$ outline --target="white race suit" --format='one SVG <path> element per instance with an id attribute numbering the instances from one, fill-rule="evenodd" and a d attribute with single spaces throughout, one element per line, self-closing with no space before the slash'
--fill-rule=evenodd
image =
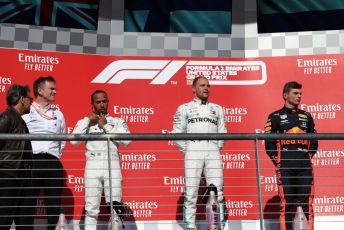
<path id="1" fill-rule="evenodd" d="M 108 146 L 107 141 L 95 141 L 86 141 L 86 162 L 84 178 L 85 192 L 85 209 L 86 213 L 85 222 L 85 229 L 87 230 L 96 229 L 97 225 L 97 221 L 103 188 L 104 184 L 104 190 L 106 203 L 110 203 L 109 177 L 108 160 Z M 101 130 L 97 124 L 91 124 L 90 118 L 86 117 L 78 121 L 73 131 L 73 134 L 94 134 L 125 133 L 130 133 L 126 123 L 121 119 L 112 117 L 106 114 L 107 125 L 106 123 Z M 122 177 L 120 165 L 120 160 L 118 152 L 118 143 L 127 146 L 131 141 L 110 141 L 111 163 L 112 191 L 112 197 L 113 201 L 122 202 Z M 81 141 L 70 141 L 74 145 L 78 145 Z"/>
<path id="2" fill-rule="evenodd" d="M 177 147 L 185 154 L 184 163 L 185 188 L 184 207 L 184 222 L 186 228 L 196 228 L 195 224 L 196 212 L 196 207 L 199 185 L 202 172 L 203 171 L 208 187 L 211 183 L 216 186 L 218 193 L 217 199 L 221 207 L 221 222 L 224 226 L 223 184 L 223 180 L 222 159 L 220 153 L 220 151 L 225 141 L 211 140 L 204 140 L 200 141 L 194 140 L 181 141 L 176 141 Z M 173 133 L 227 133 L 224 115 L 222 107 L 216 104 L 195 99 L 193 101 L 179 106 L 174 116 Z"/>

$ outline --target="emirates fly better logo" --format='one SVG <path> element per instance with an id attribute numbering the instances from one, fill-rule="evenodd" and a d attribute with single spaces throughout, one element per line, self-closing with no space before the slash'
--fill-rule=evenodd
<path id="1" fill-rule="evenodd" d="M 199 61 L 177 60 L 116 60 L 111 63 L 103 70 L 91 81 L 92 83 L 119 84 L 126 80 L 151 80 L 150 84 L 162 85 L 167 83 L 177 72 L 183 68 L 185 68 L 185 73 L 182 74 L 189 81 L 201 76 L 206 77 L 212 85 L 257 85 L 264 84 L 267 79 L 265 62 L 259 61 Z"/>

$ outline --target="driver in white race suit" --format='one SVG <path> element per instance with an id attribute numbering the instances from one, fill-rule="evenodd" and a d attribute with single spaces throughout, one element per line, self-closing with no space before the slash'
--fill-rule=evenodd
<path id="1" fill-rule="evenodd" d="M 184 163 L 185 188 L 184 207 L 184 222 L 186 229 L 196 229 L 195 218 L 196 220 L 196 206 L 200 180 L 203 171 L 206 181 L 207 187 L 211 184 L 216 186 L 218 193 L 217 199 L 220 205 L 221 219 L 221 225 L 223 229 L 225 222 L 224 217 L 223 180 L 222 159 L 220 153 L 220 149 L 224 146 L 224 141 L 212 140 L 191 140 L 185 141 L 176 141 L 177 147 L 185 154 Z M 179 106 L 174 116 L 173 133 L 225 133 L 227 132 L 223 110 L 221 106 L 208 101 L 210 90 L 209 81 L 204 77 L 199 77 L 194 79 L 192 86 L 193 92 L 195 96 L 191 102 Z"/>
<path id="2" fill-rule="evenodd" d="M 85 230 L 93 230 L 97 229 L 97 221 L 103 188 L 104 185 L 105 200 L 109 210 L 111 210 L 110 200 L 108 158 L 108 146 L 107 141 L 86 141 L 86 162 L 84 178 L 85 190 L 85 208 L 86 212 L 85 223 Z M 73 134 L 98 134 L 121 133 L 129 133 L 127 125 L 122 119 L 113 117 L 110 116 L 107 111 L 108 107 L 108 97 L 106 91 L 98 90 L 91 95 L 91 101 L 93 112 L 89 115 L 78 121 L 73 131 Z M 114 204 L 116 204 L 115 211 L 119 208 L 123 210 L 123 206 L 118 208 L 118 202 L 122 205 L 122 177 L 120 165 L 120 160 L 118 152 L 118 143 L 127 146 L 131 141 L 110 141 L 111 163 L 112 191 L 112 196 Z M 74 145 L 78 145 L 81 141 L 70 141 Z"/>

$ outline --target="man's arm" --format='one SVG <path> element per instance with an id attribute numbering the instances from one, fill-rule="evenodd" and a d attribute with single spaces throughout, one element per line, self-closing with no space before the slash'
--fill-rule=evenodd
<path id="1" fill-rule="evenodd" d="M 266 152 L 269 156 L 270 158 L 273 162 L 276 167 L 277 163 L 277 157 L 278 153 L 277 144 L 277 140 L 273 140 L 269 139 L 271 140 L 265 140 L 265 146 Z M 277 133 L 277 122 L 275 116 L 272 114 L 270 114 L 266 123 L 264 127 L 264 132 L 267 133 Z"/>
<path id="2" fill-rule="evenodd" d="M 4 114 L 0 114 L 0 133 L 4 134 L 5 133 L 10 133 L 8 129 L 9 129 L 9 126 L 8 125 L 10 120 L 8 116 L 9 115 Z M 5 143 L 5 141 L 0 141 L 0 150 L 2 150 L 3 146 Z"/>
<path id="3" fill-rule="evenodd" d="M 61 114 L 61 121 L 60 134 L 66 134 L 66 124 L 65 119 L 62 113 Z M 64 150 L 66 146 L 66 141 L 62 141 L 60 142 L 61 146 L 60 144 L 61 147 L 60 152 L 62 153 Z"/>
<path id="4" fill-rule="evenodd" d="M 91 120 L 87 117 L 84 118 L 78 121 L 73 130 L 72 134 L 86 134 Z M 75 146 L 80 144 L 81 141 L 77 140 L 73 140 L 75 141 L 70 141 L 71 144 Z"/>
<path id="5" fill-rule="evenodd" d="M 186 114 L 184 106 L 182 105 L 183 106 L 179 106 L 174 116 L 173 127 L 172 133 L 186 133 Z M 184 140 L 176 140 L 175 143 L 181 152 L 185 153 L 186 151 L 186 141 Z"/>
<path id="6" fill-rule="evenodd" d="M 129 134 L 130 134 L 129 128 L 124 120 L 117 118 L 119 119 L 114 119 L 115 122 L 113 126 L 108 123 L 106 123 L 103 127 L 104 132 L 106 133 Z M 131 142 L 131 140 L 117 140 L 112 142 L 119 144 L 126 146 L 128 146 Z"/>
<path id="7" fill-rule="evenodd" d="M 218 133 L 227 133 L 227 131 L 225 119 L 223 110 L 220 106 L 219 112 L 218 127 Z M 224 140 L 220 140 L 219 139 L 218 144 L 219 149 L 221 149 L 222 148 L 224 144 Z"/>
<path id="8" fill-rule="evenodd" d="M 309 152 L 313 157 L 316 153 L 318 148 L 318 140 L 316 139 L 311 139 L 310 141 Z M 307 133 L 316 133 L 314 120 L 311 115 L 312 114 L 308 114 L 309 123 L 309 127 L 308 128 Z"/>

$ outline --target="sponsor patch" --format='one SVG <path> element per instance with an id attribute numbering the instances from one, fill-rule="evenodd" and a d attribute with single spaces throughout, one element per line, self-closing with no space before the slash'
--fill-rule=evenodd
<path id="1" fill-rule="evenodd" d="M 298 114 L 299 117 L 303 118 L 307 118 L 307 115 L 303 114 Z"/>
<path id="2" fill-rule="evenodd" d="M 271 130 L 271 126 L 267 126 L 269 127 L 265 127 L 264 130 L 265 132 L 269 132 Z"/>
<path id="3" fill-rule="evenodd" d="M 280 115 L 280 118 L 284 120 L 285 119 L 287 118 L 287 114 L 282 114 L 284 115 Z"/>

